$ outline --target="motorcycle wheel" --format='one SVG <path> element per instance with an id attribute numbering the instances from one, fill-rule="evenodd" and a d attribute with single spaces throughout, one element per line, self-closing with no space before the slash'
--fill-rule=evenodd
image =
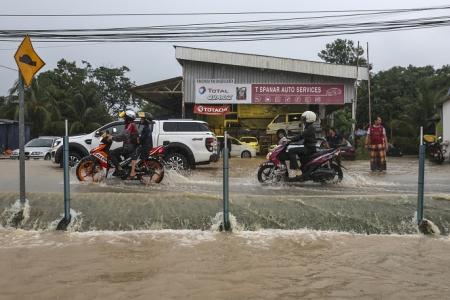
<path id="1" fill-rule="evenodd" d="M 145 161 L 141 161 L 139 168 L 141 169 L 143 173 L 140 178 L 141 182 L 145 184 L 158 183 L 160 183 L 164 177 L 164 168 L 162 164 L 158 161 L 156 160 L 147 160 Z"/>
<path id="2" fill-rule="evenodd" d="M 343 178 L 343 173 L 342 168 L 337 164 L 332 162 L 331 167 L 335 172 L 335 176 L 332 178 L 324 181 L 324 183 L 333 183 L 335 184 L 341 182 Z"/>
<path id="3" fill-rule="evenodd" d="M 101 180 L 98 175 L 100 174 L 101 168 L 95 164 L 95 159 L 90 156 L 89 156 L 82 158 L 79 162 L 76 168 L 76 174 L 77 178 L 79 181 L 88 182 L 96 182 Z"/>
<path id="4" fill-rule="evenodd" d="M 259 167 L 257 175 L 258 181 L 261 183 L 277 183 L 282 180 L 280 175 L 275 174 L 275 165 L 265 164 Z"/>
<path id="5" fill-rule="evenodd" d="M 436 150 L 433 154 L 433 161 L 438 164 L 442 164 L 444 160 L 444 156 L 441 150 L 440 149 Z"/>

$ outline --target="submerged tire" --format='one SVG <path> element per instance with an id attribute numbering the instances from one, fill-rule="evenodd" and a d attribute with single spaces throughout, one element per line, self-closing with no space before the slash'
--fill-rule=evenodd
<path id="1" fill-rule="evenodd" d="M 140 168 L 144 173 L 141 177 L 140 179 L 142 183 L 146 184 L 155 183 L 160 183 L 164 177 L 164 167 L 159 161 L 155 160 L 148 160 L 144 161 L 141 161 Z"/>
<path id="2" fill-rule="evenodd" d="M 88 181 L 93 182 L 98 181 L 98 178 L 97 173 L 99 173 L 100 169 L 96 166 L 94 157 L 88 156 L 83 158 L 78 162 L 76 169 L 76 175 L 78 180 L 81 181 Z"/>
<path id="3" fill-rule="evenodd" d="M 332 162 L 331 167 L 335 172 L 336 173 L 334 177 L 330 179 L 324 181 L 324 183 L 338 183 L 342 181 L 343 179 L 343 172 L 341 167 L 335 163 L 333 163 Z"/>
<path id="4" fill-rule="evenodd" d="M 437 164 L 442 164 L 444 161 L 444 156 L 441 150 L 440 149 L 438 150 L 434 153 L 433 154 L 433 161 Z"/>
<path id="5" fill-rule="evenodd" d="M 275 174 L 275 166 L 271 164 L 264 164 L 259 167 L 257 175 L 258 181 L 261 183 L 276 183 L 282 180 L 280 176 Z"/>

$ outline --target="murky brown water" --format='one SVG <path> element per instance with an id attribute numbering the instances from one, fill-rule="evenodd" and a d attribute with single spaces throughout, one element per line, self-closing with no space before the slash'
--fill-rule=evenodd
<path id="1" fill-rule="evenodd" d="M 0 233 L 0 299 L 448 299 L 450 292 L 449 282 L 450 270 L 450 241 L 446 238 L 431 238 L 420 236 L 372 236 L 312 231 L 286 231 L 268 230 L 227 234 L 208 231 L 93 232 L 77 233 L 38 232 L 2 229 Z"/>
<path id="2" fill-rule="evenodd" d="M 8 299 L 353 299 L 450 299 L 450 240 L 448 236 L 450 220 L 450 165 L 436 166 L 427 164 L 425 215 L 437 223 L 443 236 L 431 238 L 415 234 L 414 216 L 417 186 L 417 161 L 409 158 L 390 160 L 387 174 L 370 175 L 367 162 L 343 162 L 348 168 L 341 184 L 325 186 L 313 184 L 262 186 L 256 180 L 256 169 L 261 160 L 232 159 L 230 171 L 230 208 L 240 228 L 229 235 L 211 230 L 217 225 L 216 213 L 221 211 L 221 170 L 218 165 L 200 167 L 187 177 L 168 172 L 162 184 L 150 187 L 113 180 L 100 184 L 80 184 L 72 177 L 72 207 L 75 216 L 69 232 L 53 231 L 63 212 L 62 197 L 62 171 L 45 162 L 27 161 L 27 187 L 29 202 L 25 219 L 17 229 L 8 228 L 17 197 L 18 185 L 18 162 L 0 161 L 0 169 L 8 171 L 0 173 L 0 225 L 0 254 L 0 300 Z M 384 233 L 373 235 L 360 235 L 347 232 Z"/>

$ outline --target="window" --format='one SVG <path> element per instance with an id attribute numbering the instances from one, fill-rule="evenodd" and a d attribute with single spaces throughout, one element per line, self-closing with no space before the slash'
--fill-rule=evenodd
<path id="1" fill-rule="evenodd" d="M 206 124 L 205 123 L 197 122 L 164 122 L 163 125 L 163 130 L 166 132 L 209 132 L 210 130 Z"/>
<path id="2" fill-rule="evenodd" d="M 123 132 L 125 125 L 123 124 L 114 124 L 110 126 L 105 128 L 102 130 L 100 131 L 107 131 L 111 134 L 121 134 Z"/>
<path id="3" fill-rule="evenodd" d="M 288 115 L 288 122 L 295 122 L 300 121 L 301 118 L 301 114 L 290 114 L 292 115 Z"/>
<path id="4" fill-rule="evenodd" d="M 47 139 L 37 138 L 32 140 L 25 145 L 28 147 L 52 147 L 52 141 L 51 139 Z"/>
<path id="5" fill-rule="evenodd" d="M 231 138 L 231 143 L 234 145 L 240 145 L 240 142 L 237 140 L 233 138 Z"/>
<path id="6" fill-rule="evenodd" d="M 274 121 L 274 123 L 284 123 L 285 121 L 285 115 L 279 115 Z"/>

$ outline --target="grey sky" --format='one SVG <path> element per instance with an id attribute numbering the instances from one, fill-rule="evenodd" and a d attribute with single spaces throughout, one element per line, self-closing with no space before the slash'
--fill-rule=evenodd
<path id="1" fill-rule="evenodd" d="M 449 5 L 450 1 L 384 0 L 375 1 L 323 0 L 309 1 L 263 0 L 247 1 L 239 0 L 217 1 L 205 0 L 193 1 L 179 0 L 175 1 L 143 0 L 128 1 L 114 0 L 95 0 L 61 1 L 47 0 L 33 1 L 1 0 L 1 13 L 55 14 L 62 13 L 71 14 L 80 13 L 154 13 L 197 12 L 274 11 L 329 10 L 362 9 L 386 9 Z M 450 46 L 450 27 L 395 32 L 277 41 L 267 41 L 232 43 L 177 43 L 185 46 L 277 56 L 319 61 L 317 54 L 328 43 L 339 37 L 361 42 L 365 46 L 368 41 L 370 48 L 370 59 L 376 71 L 384 70 L 396 65 L 405 66 L 410 64 L 418 66 L 429 65 L 440 67 L 445 64 L 450 64 L 449 52 Z M 56 44 L 33 42 L 35 49 L 46 63 L 43 71 L 56 67 L 56 62 L 62 58 L 79 63 L 83 60 L 90 62 L 94 67 L 100 66 L 117 67 L 124 65 L 132 69 L 128 75 L 138 85 L 181 75 L 181 68 L 174 57 L 173 43 L 104 43 L 100 44 L 60 43 Z M 30 29 L 83 28 L 119 27 L 208 22 L 218 22 L 227 20 L 261 18 L 261 16 L 163 16 L 128 17 L 40 18 L 0 17 L 0 29 Z M 20 42 L 0 42 L 0 65 L 17 68 L 13 56 Z M 0 95 L 7 95 L 9 89 L 17 78 L 16 72 L 0 67 Z M 264 17 L 275 18 L 279 16 L 271 15 Z M 440 16 L 445 13 L 433 13 Z"/>

